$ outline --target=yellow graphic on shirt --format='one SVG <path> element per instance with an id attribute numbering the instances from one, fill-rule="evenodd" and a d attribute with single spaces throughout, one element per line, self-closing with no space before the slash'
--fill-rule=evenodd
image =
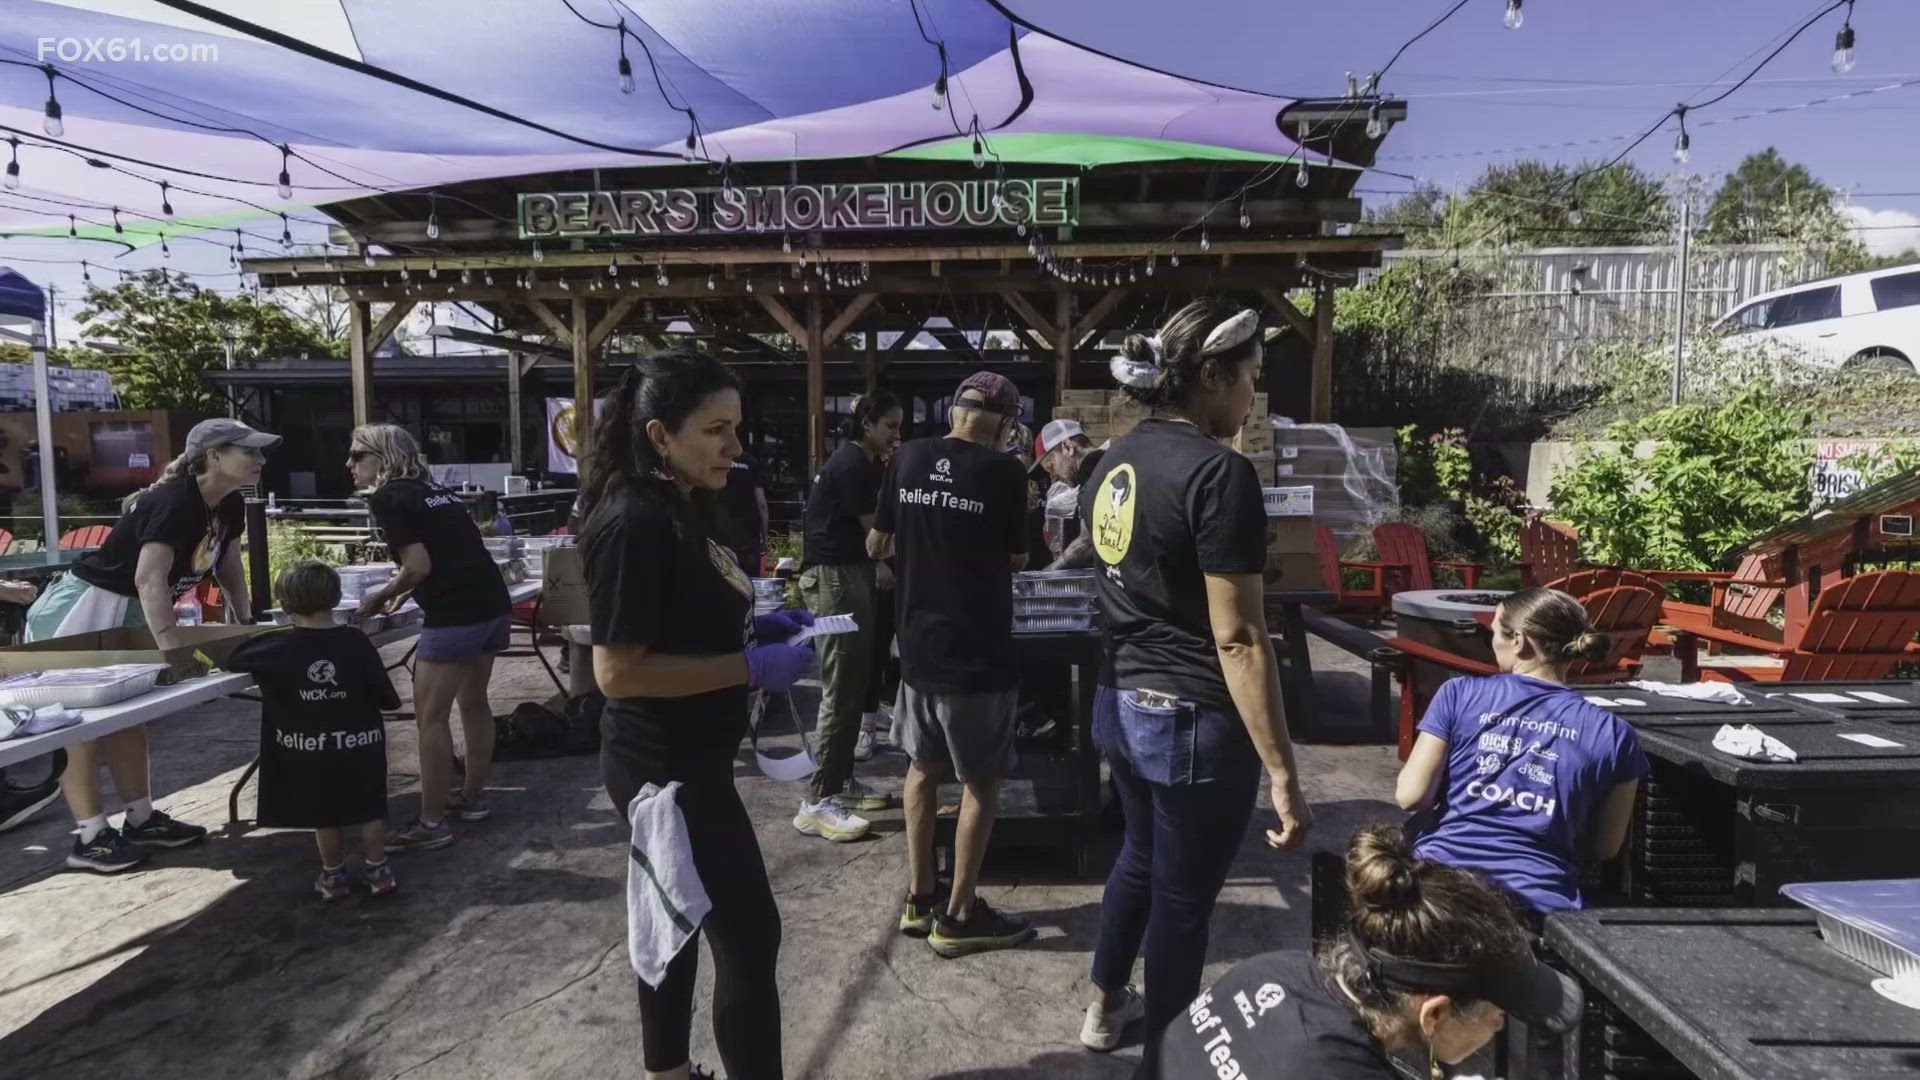
<path id="1" fill-rule="evenodd" d="M 1115 565 L 1122 561 L 1130 549 L 1136 513 L 1137 489 L 1135 472 L 1131 464 L 1121 464 L 1108 472 L 1101 483 L 1094 501 L 1091 526 L 1093 545 L 1098 556 L 1104 564 Z"/>
<path id="2" fill-rule="evenodd" d="M 191 574 L 203 576 L 214 568 L 223 536 L 217 530 L 204 536 L 194 550 L 189 566 Z"/>
<path id="3" fill-rule="evenodd" d="M 708 554 L 714 567 L 730 586 L 751 600 L 754 594 L 751 580 L 741 568 L 735 555 L 712 540 L 708 540 Z"/>

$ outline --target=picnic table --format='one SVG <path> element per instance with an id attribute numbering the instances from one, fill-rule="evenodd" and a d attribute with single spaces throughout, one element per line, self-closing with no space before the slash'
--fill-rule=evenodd
<path id="1" fill-rule="evenodd" d="M 1869 985 L 1878 974 L 1831 949 L 1817 934 L 1813 913 L 1803 910 L 1710 910 L 1619 908 L 1557 914 L 1546 919 L 1544 942 L 1585 983 L 1588 1013 L 1579 1031 L 1580 1076 L 1694 1076 L 1702 1080 L 1856 1080 L 1915 1076 L 1920 1064 L 1920 1013 L 1882 997 Z"/>
<path id="2" fill-rule="evenodd" d="M 1582 695 L 1632 723 L 1653 766 L 1629 836 L 1624 886 L 1637 901 L 1665 904 L 1785 904 L 1777 889 L 1784 882 L 1920 876 L 1920 684 L 1892 681 L 1745 684 L 1741 689 L 1750 704 L 1740 705 L 1663 697 L 1628 686 L 1581 687 Z M 1737 758 L 1714 748 L 1712 740 L 1722 724 L 1750 724 L 1792 747 L 1800 760 L 1776 764 Z"/>

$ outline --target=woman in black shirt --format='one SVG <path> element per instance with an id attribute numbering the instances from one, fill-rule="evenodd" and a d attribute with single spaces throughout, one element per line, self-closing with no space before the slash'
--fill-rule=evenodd
<path id="1" fill-rule="evenodd" d="M 1268 953 L 1242 962 L 1191 1002 L 1149 1047 L 1137 1076 L 1143 1080 L 1237 1080 L 1241 1077 L 1310 1077 L 1316 1080 L 1391 1080 L 1402 1075 L 1388 1059 L 1389 1052 L 1425 1057 L 1433 1077 L 1478 1051 L 1500 1031 L 1507 1015 L 1554 1032 L 1565 1032 L 1580 1020 L 1584 998 L 1577 983 L 1533 959 L 1526 933 L 1509 901 L 1475 873 L 1416 858 L 1400 828 L 1385 825 L 1355 834 L 1350 844 L 1345 872 L 1351 910 L 1344 927 L 1311 957 L 1303 950 Z"/>
<path id="2" fill-rule="evenodd" d="M 1205 298 L 1176 311 L 1156 337 L 1130 336 L 1111 367 L 1125 394 L 1152 412 L 1113 445 L 1081 491 L 1081 513 L 1098 559 L 1097 594 L 1108 637 L 1107 677 L 1096 692 L 1094 739 L 1110 762 L 1126 833 L 1105 891 L 1082 1043 L 1097 1052 L 1113 1049 L 1126 1025 L 1144 1015 L 1151 1031 L 1160 1028 L 1196 993 L 1204 965 L 1211 914 L 1265 779 L 1279 819 L 1267 839 L 1276 848 L 1301 842 L 1312 819 L 1299 789 L 1264 612 L 1265 518 L 1262 489 L 1251 462 L 1218 441 L 1237 431 L 1249 412 L 1263 356 L 1257 314 Z M 1127 985 L 1144 945 L 1146 1000 Z"/>
<path id="3" fill-rule="evenodd" d="M 734 786 L 733 765 L 747 728 L 749 689 L 786 690 L 816 664 L 812 649 L 783 643 L 811 621 L 804 611 L 752 617 L 752 583 L 717 537 L 714 507 L 739 450 L 740 383 L 723 364 L 699 353 L 663 353 L 628 371 L 600 414 L 585 474 L 581 543 L 590 593 L 594 673 L 607 702 L 602 721 L 602 764 L 609 796 L 623 819 L 641 787 L 677 783 L 692 865 L 713 906 L 700 927 L 715 957 L 714 1028 L 721 1057 L 731 1080 L 757 1080 L 781 1076 L 780 1008 L 775 973 L 781 925 L 751 821 Z M 644 1064 L 649 1077 L 686 1078 L 698 944 L 690 939 L 655 986 L 639 981 Z"/>
<path id="4" fill-rule="evenodd" d="M 26 639 L 30 641 L 128 626 L 146 626 L 163 649 L 181 645 L 173 604 L 212 574 L 224 591 L 224 606 L 232 622 L 250 619 L 251 605 L 237 541 L 243 530 L 244 497 L 239 489 L 259 482 L 265 454 L 282 440 L 231 419 L 211 419 L 198 424 L 188 433 L 183 454 L 169 464 L 155 484 L 130 498 L 106 541 L 57 579 L 28 611 Z M 80 830 L 66 865 L 110 874 L 145 862 L 143 847 L 178 847 L 204 839 L 206 829 L 175 821 L 150 805 L 146 729 L 138 726 L 71 747 L 62 787 Z M 98 773 L 101 756 L 127 809 L 122 829 L 107 827 Z"/>
<path id="5" fill-rule="evenodd" d="M 475 823 L 491 814 L 481 797 L 490 772 L 495 736 L 493 715 L 488 693 L 494 659 L 509 643 L 511 606 L 508 590 L 462 496 L 432 483 L 419 445 L 407 431 L 394 425 L 362 425 L 351 434 L 348 467 L 357 490 L 364 491 L 372 520 L 399 569 L 391 583 L 368 592 L 358 608 L 362 616 L 395 609 L 411 597 L 423 611 L 424 624 L 417 646 L 413 691 L 421 785 L 420 811 L 416 819 L 389 835 L 388 846 L 395 850 L 441 848 L 453 842 L 448 816 Z M 449 722 L 457 700 L 465 746 L 463 791 L 452 791 L 453 745 Z"/>

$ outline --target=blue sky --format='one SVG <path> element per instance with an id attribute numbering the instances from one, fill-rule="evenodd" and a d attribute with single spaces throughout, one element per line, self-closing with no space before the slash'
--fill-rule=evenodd
<path id="1" fill-rule="evenodd" d="M 1785 32 L 1826 5 L 1809 0 L 1525 0 L 1525 24 L 1517 32 L 1503 27 L 1504 0 L 1470 0 L 1464 9 L 1401 57 L 1381 87 L 1410 101 L 1410 120 L 1390 135 L 1379 165 L 1446 185 L 1467 184 L 1489 164 L 1527 157 L 1576 161 L 1611 155 L 1621 145 L 1612 136 L 1637 134 L 1678 101 L 1702 99 L 1745 71 Z M 1713 181 L 1747 154 L 1771 145 L 1852 196 L 1870 246 L 1889 251 L 1920 243 L 1920 85 L 1731 123 L 1704 123 L 1920 77 L 1920 1 L 1858 0 L 1853 16 L 1859 61 L 1850 76 L 1835 75 L 1828 66 L 1841 13 L 1826 16 L 1727 102 L 1694 114 L 1691 170 Z M 1178 73 L 1276 93 L 1314 95 L 1342 93 L 1347 70 L 1363 74 L 1384 64 L 1394 49 L 1454 3 L 1449 0 L 1001 0 L 1011 10 L 1071 40 Z M 13 242 L 6 254 L 74 296 L 81 286 L 78 268 L 28 265 L 26 257 L 74 258 L 70 245 Z M 180 243 L 169 266 L 212 273 L 227 272 L 225 253 L 214 245 Z M 1657 175 L 1673 175 L 1671 130 L 1654 135 L 1630 159 Z M 1374 173 L 1360 184 L 1371 203 L 1410 186 L 1406 180 Z M 1588 145 L 1512 152 L 1513 148 L 1592 139 Z M 144 252 L 117 263 L 159 266 L 158 253 Z M 71 338 L 70 305 L 62 303 L 62 338 Z M 207 283 L 231 289 L 231 276 Z"/>
<path id="2" fill-rule="evenodd" d="M 1637 135 L 1678 102 L 1709 98 L 1753 66 L 1780 36 L 1827 5 L 1809 0 L 1526 0 L 1520 30 L 1503 26 L 1504 0 L 1470 0 L 1466 7 L 1404 54 L 1382 82 L 1382 90 L 1409 99 L 1409 121 L 1390 135 L 1378 165 L 1448 185 L 1468 183 L 1490 164 L 1528 157 L 1572 161 L 1610 156 L 1626 143 L 1611 136 Z M 1854 199 L 1873 224 L 1919 224 L 1920 200 L 1920 85 L 1728 124 L 1704 122 L 1920 78 L 1920 4 L 1910 0 L 1858 0 L 1853 13 L 1857 62 L 1850 75 L 1835 75 L 1829 64 L 1844 8 L 1819 21 L 1726 102 L 1691 115 L 1692 158 L 1687 168 L 1712 180 L 1750 153 L 1772 145 Z M 1182 74 L 1262 91 L 1293 94 L 1342 93 L 1348 70 L 1363 75 L 1384 65 L 1397 47 L 1452 6 L 1451 0 L 1006 0 L 1005 6 L 1038 25 L 1078 42 Z M 1671 125 L 1628 158 L 1657 175 L 1673 174 Z M 1861 235 L 1876 246 L 1920 244 L 1920 229 L 1875 229 Z M 1370 191 L 1405 190 L 1407 182 L 1376 174 L 1361 185 Z M 1514 148 L 1590 139 L 1592 145 L 1499 153 Z"/>

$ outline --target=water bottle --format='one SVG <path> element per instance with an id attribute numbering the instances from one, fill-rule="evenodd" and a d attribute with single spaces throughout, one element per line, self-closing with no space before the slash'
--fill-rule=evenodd
<path id="1" fill-rule="evenodd" d="M 190 592 L 175 603 L 176 621 L 177 626 L 197 626 L 201 624 L 202 618 L 202 606 L 196 594 Z"/>

